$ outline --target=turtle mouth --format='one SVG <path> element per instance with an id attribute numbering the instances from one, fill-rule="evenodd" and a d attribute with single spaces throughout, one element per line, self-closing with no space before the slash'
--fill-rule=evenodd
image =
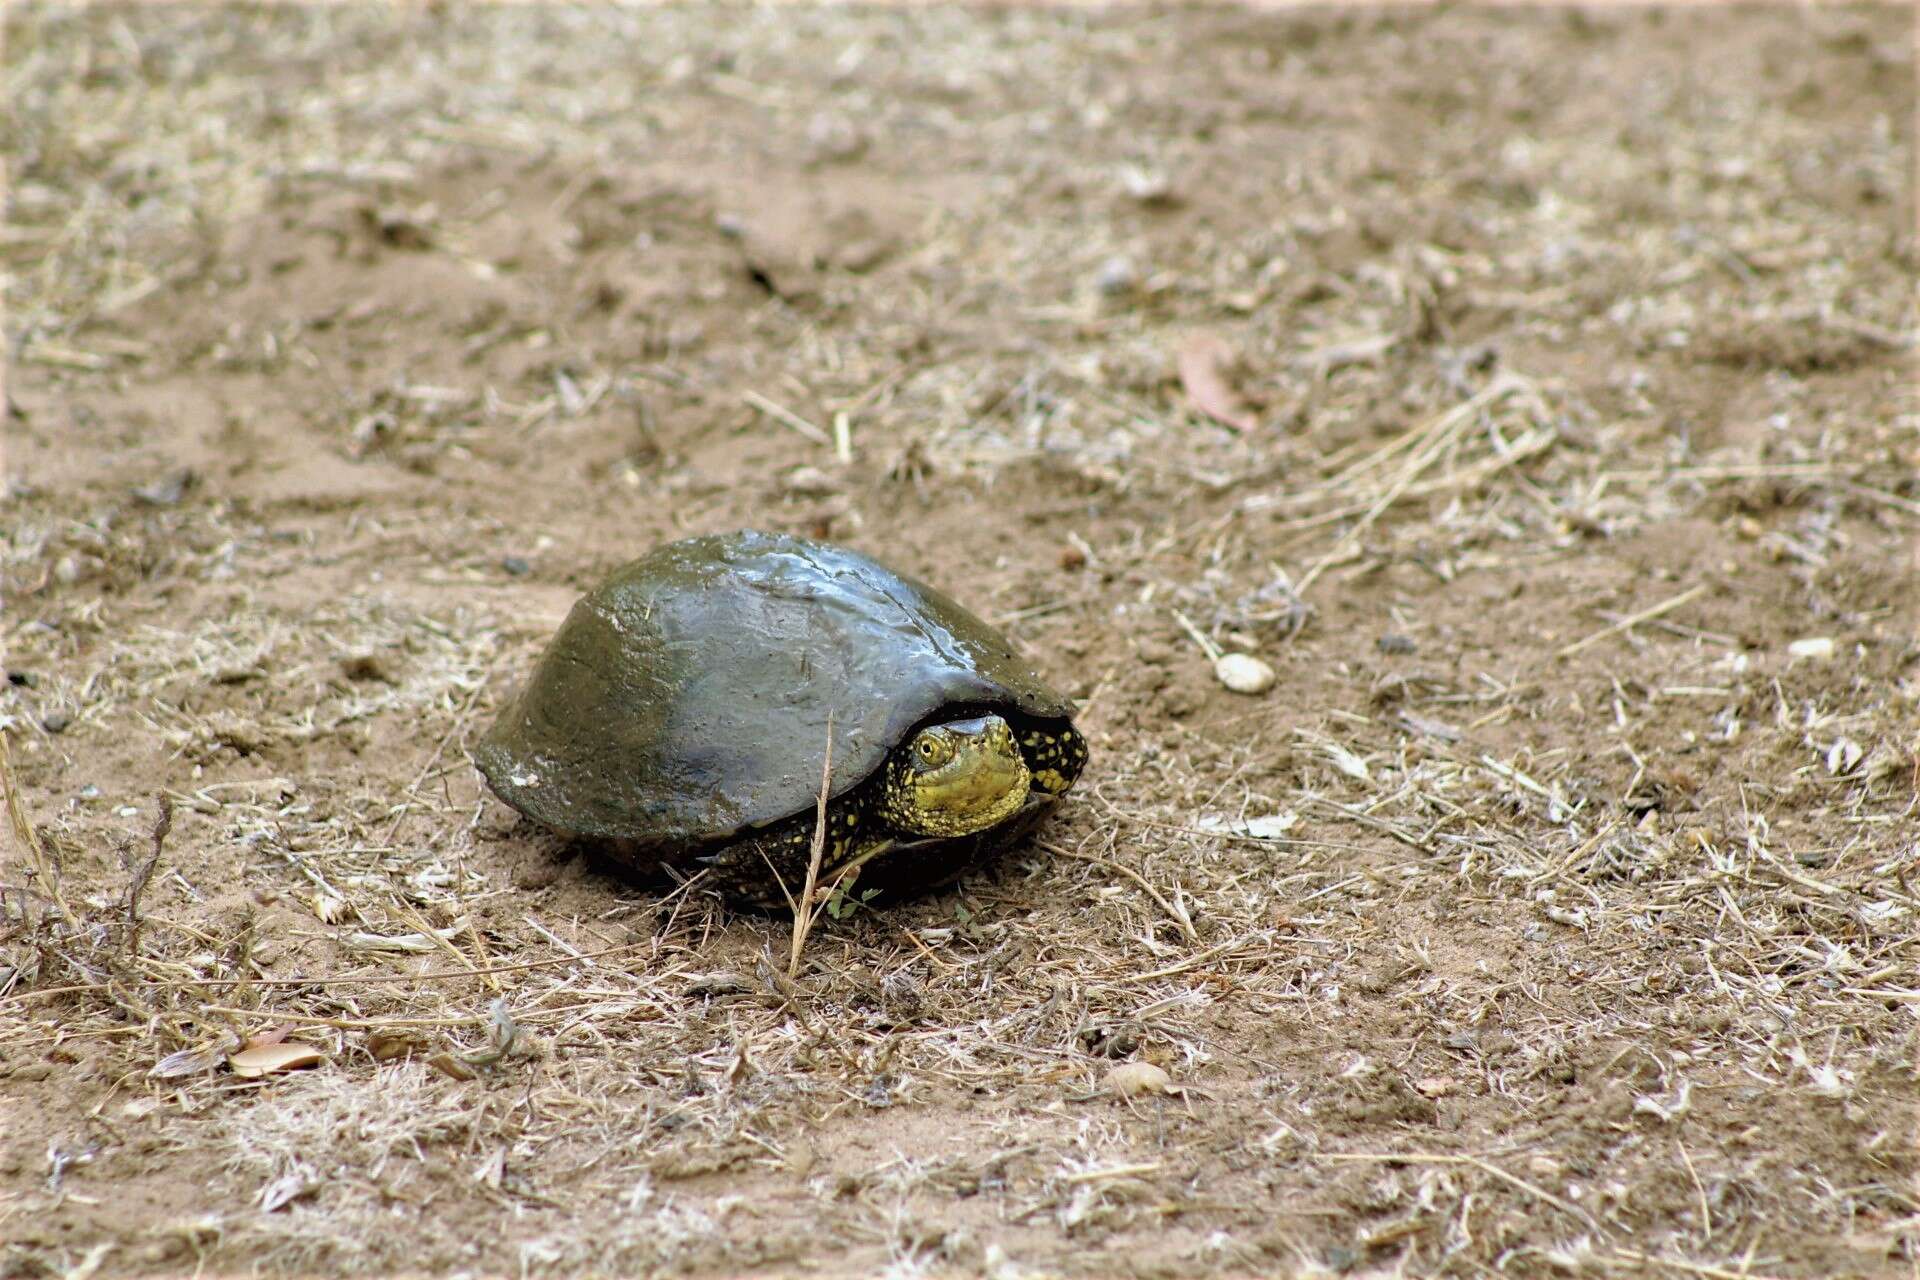
<path id="1" fill-rule="evenodd" d="M 1017 812 L 1028 798 L 1032 778 L 1008 724 L 997 715 L 952 721 L 923 730 L 904 752 L 907 758 L 902 767 L 892 770 L 885 796 L 886 815 L 895 827 L 910 834 L 933 836 L 964 836 L 991 828 Z M 932 750 L 925 744 L 931 734 Z"/>

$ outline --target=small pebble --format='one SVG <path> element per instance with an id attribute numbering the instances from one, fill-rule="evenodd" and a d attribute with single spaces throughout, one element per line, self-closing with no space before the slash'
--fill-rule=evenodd
<path id="1" fill-rule="evenodd" d="M 821 497 L 835 495 L 844 491 L 845 485 L 838 479 L 811 465 L 802 465 L 787 473 L 781 481 L 781 488 L 788 493 L 803 496 Z"/>
<path id="2" fill-rule="evenodd" d="M 347 678 L 354 681 L 378 681 L 392 684 L 392 677 L 381 658 L 377 654 L 366 653 L 346 656 L 340 660 L 341 673 Z"/>
<path id="3" fill-rule="evenodd" d="M 48 714 L 41 719 L 41 727 L 50 734 L 61 734 L 71 725 L 71 718 L 67 713 L 55 711 Z"/>
<path id="4" fill-rule="evenodd" d="M 147 486 L 135 487 L 132 491 L 135 498 L 144 503 L 155 506 L 170 506 L 178 504 L 197 481 L 197 475 L 190 469 L 181 469 Z"/>
<path id="5" fill-rule="evenodd" d="M 1117 297 L 1132 293 L 1137 287 L 1139 282 L 1138 273 L 1131 259 L 1123 255 L 1116 255 L 1105 260 L 1096 271 L 1094 282 L 1096 290 L 1104 296 Z"/>
<path id="6" fill-rule="evenodd" d="M 1222 656 L 1215 662 L 1215 673 L 1221 684 L 1231 691 L 1247 695 L 1255 695 L 1266 692 L 1276 683 L 1277 677 L 1273 668 L 1263 660 L 1248 654 L 1230 653 Z"/>
<path id="7" fill-rule="evenodd" d="M 1107 1073 L 1103 1081 L 1103 1090 L 1117 1097 L 1128 1098 L 1149 1094 L 1167 1095 L 1173 1088 L 1172 1079 L 1165 1070 L 1151 1063 L 1131 1062 L 1116 1067 Z"/>
<path id="8" fill-rule="evenodd" d="M 1398 633 L 1389 632 L 1381 635 L 1377 640 L 1376 645 L 1379 652 L 1389 655 L 1399 655 L 1410 654 L 1416 651 L 1417 645 L 1411 638 Z"/>
<path id="9" fill-rule="evenodd" d="M 867 148 L 867 136 L 859 124 L 849 117 L 837 114 L 819 113 L 810 120 L 807 130 L 807 141 L 815 162 L 845 162 L 859 157 Z"/>
<path id="10" fill-rule="evenodd" d="M 1153 207 L 1164 207 L 1179 203 L 1170 177 L 1162 171 L 1134 166 L 1130 166 L 1121 173 L 1121 185 L 1128 196 L 1142 205 Z"/>
<path id="11" fill-rule="evenodd" d="M 508 574 L 515 577 L 525 576 L 530 573 L 532 567 L 529 561 L 522 557 L 509 555 L 503 558 L 500 563 L 502 570 Z"/>
<path id="12" fill-rule="evenodd" d="M 1085 567 L 1087 560 L 1086 553 L 1078 547 L 1071 544 L 1061 549 L 1058 559 L 1061 569 L 1068 571 L 1075 571 Z"/>
<path id="13" fill-rule="evenodd" d="M 844 270 L 858 275 L 876 268 L 891 255 L 896 246 L 884 236 L 872 236 L 852 240 L 838 247 L 833 254 L 833 262 Z"/>
<path id="14" fill-rule="evenodd" d="M 104 563 L 97 558 L 90 556 L 70 553 L 61 557 L 55 564 L 52 571 L 55 581 L 63 585 L 72 585 L 95 575 Z"/>
<path id="15" fill-rule="evenodd" d="M 1836 650 L 1835 641 L 1829 637 L 1813 637 L 1794 641 L 1788 647 L 1789 654 L 1794 658 L 1818 661 L 1826 661 L 1832 659 Z"/>
<path id="16" fill-rule="evenodd" d="M 1174 646 L 1162 640 L 1151 638 L 1144 638 L 1137 642 L 1136 651 L 1139 660 L 1143 665 L 1164 667 L 1171 663 L 1177 655 Z"/>

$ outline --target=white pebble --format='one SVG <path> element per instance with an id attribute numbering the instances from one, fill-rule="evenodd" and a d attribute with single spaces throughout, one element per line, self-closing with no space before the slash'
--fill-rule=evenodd
<path id="1" fill-rule="evenodd" d="M 1225 687 L 1234 692 L 1249 695 L 1264 693 L 1276 683 L 1277 677 L 1273 668 L 1263 660 L 1248 654 L 1230 653 L 1219 657 L 1215 663 L 1216 676 Z"/>
<path id="2" fill-rule="evenodd" d="M 1173 1087 L 1171 1078 L 1165 1070 L 1153 1064 L 1144 1062 L 1130 1062 L 1117 1067 L 1108 1072 L 1103 1082 L 1105 1090 L 1115 1096 L 1127 1098 L 1148 1094 L 1166 1094 L 1171 1092 Z"/>
<path id="3" fill-rule="evenodd" d="M 1819 661 L 1826 661 L 1833 658 L 1836 648 L 1835 641 L 1829 637 L 1813 637 L 1794 641 L 1788 647 L 1789 654 L 1795 658 Z"/>
<path id="4" fill-rule="evenodd" d="M 1107 259 L 1099 266 L 1094 279 L 1095 287 L 1100 294 L 1111 297 L 1123 296 L 1135 290 L 1139 282 L 1138 272 L 1131 259 L 1124 256 L 1114 256 Z"/>

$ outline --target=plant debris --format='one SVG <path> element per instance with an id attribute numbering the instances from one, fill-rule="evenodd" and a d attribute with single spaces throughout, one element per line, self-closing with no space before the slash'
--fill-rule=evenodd
<path id="1" fill-rule="evenodd" d="M 1221 339 L 1212 335 L 1195 335 L 1181 344 L 1178 355 L 1179 377 L 1190 404 L 1195 410 L 1236 431 L 1252 432 L 1260 425 L 1244 398 L 1231 384 L 1228 373 L 1235 359 L 1232 349 Z"/>

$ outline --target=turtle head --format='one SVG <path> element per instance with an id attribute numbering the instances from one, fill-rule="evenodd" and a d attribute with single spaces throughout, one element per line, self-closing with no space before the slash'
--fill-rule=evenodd
<path id="1" fill-rule="evenodd" d="M 1027 799 L 1031 776 L 1008 722 L 992 714 L 937 723 L 921 729 L 890 754 L 885 765 L 880 806 L 883 817 L 897 830 L 915 835 L 940 837 L 968 835 L 990 828 L 1014 814 Z"/>

